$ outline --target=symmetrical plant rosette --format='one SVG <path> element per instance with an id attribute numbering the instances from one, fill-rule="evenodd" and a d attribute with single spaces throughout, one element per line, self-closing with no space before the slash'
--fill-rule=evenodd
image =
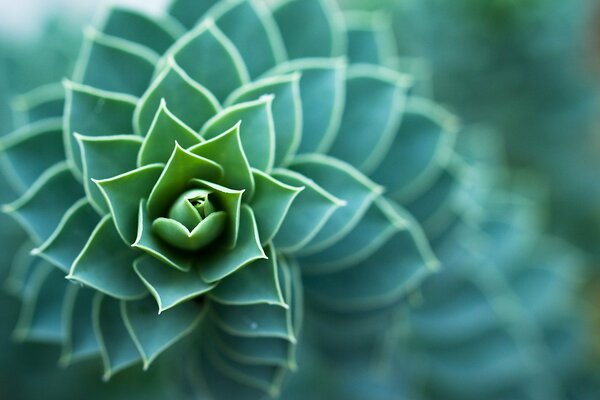
<path id="1" fill-rule="evenodd" d="M 88 29 L 74 77 L 60 86 L 50 85 L 24 96 L 21 106 L 30 123 L 2 140 L 3 169 L 23 197 L 3 208 L 28 231 L 31 240 L 19 251 L 8 283 L 25 300 L 16 334 L 22 338 L 63 343 L 65 363 L 100 354 L 107 377 L 141 360 L 147 369 L 159 354 L 193 332 L 186 370 L 204 393 L 216 398 L 254 398 L 277 395 L 287 371 L 295 368 L 295 349 L 302 317 L 302 272 L 309 297 L 330 308 L 366 312 L 396 304 L 437 265 L 417 224 L 399 206 L 383 196 L 383 188 L 367 177 L 367 173 L 403 184 L 406 176 L 421 175 L 419 163 L 405 167 L 398 160 L 397 146 L 412 137 L 411 126 L 401 124 L 402 112 L 420 102 L 405 104 L 410 78 L 376 64 L 348 64 L 344 58 L 348 34 L 335 1 L 291 0 L 269 7 L 258 1 L 234 0 L 208 2 L 174 1 L 167 16 L 156 18 L 118 8 L 111 9 L 97 29 Z"/>

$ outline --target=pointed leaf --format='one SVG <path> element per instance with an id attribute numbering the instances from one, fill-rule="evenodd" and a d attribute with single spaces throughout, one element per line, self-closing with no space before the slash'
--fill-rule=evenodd
<path id="1" fill-rule="evenodd" d="M 242 148 L 242 143 L 240 137 L 240 123 L 222 134 L 193 147 L 188 149 L 191 153 L 204 157 L 217 163 L 224 169 L 223 177 L 219 180 L 220 184 L 231 189 L 241 190 L 245 190 L 245 197 L 250 198 L 254 192 L 254 179 L 247 159 Z"/>
<path id="2" fill-rule="evenodd" d="M 256 186 L 256 190 L 254 196 L 249 204 L 255 214 L 260 240 L 263 245 L 270 241 L 277 233 L 287 215 L 294 200 L 303 189 L 303 187 L 296 187 L 288 185 L 258 170 L 254 170 L 253 173 Z"/>
<path id="3" fill-rule="evenodd" d="M 62 128 L 62 118 L 54 118 L 27 125 L 11 134 L 4 137 L 0 140 L 0 155 L 4 174 L 10 175 L 10 182 L 16 184 L 18 189 L 24 191 L 31 186 L 45 170 L 64 159 L 64 148 L 61 142 Z"/>
<path id="4" fill-rule="evenodd" d="M 291 167 L 295 170 L 311 179 L 338 198 L 346 202 L 346 206 L 337 209 L 327 223 L 303 250 L 303 254 L 314 252 L 325 248 L 335 243 L 347 234 L 360 220 L 371 204 L 382 193 L 382 188 L 376 185 L 365 176 L 348 164 L 332 158 L 320 155 L 307 155 L 295 160 Z"/>
<path id="5" fill-rule="evenodd" d="M 293 352 L 294 345 L 287 340 L 275 338 L 254 338 L 235 336 L 217 328 L 212 335 L 219 349 L 233 359 L 242 363 L 258 365 L 272 365 L 286 367 L 291 369 L 295 369 L 295 362 Z"/>
<path id="6" fill-rule="evenodd" d="M 33 240 L 40 244 L 49 238 L 56 228 L 67 210 L 84 195 L 81 185 L 75 180 L 66 163 L 60 163 L 49 169 L 36 181 L 22 197 L 13 203 L 3 207 L 3 211 L 9 214 L 27 230 Z"/>
<path id="7" fill-rule="evenodd" d="M 128 94 L 140 97 L 148 86 L 152 77 L 155 65 L 158 60 L 158 55 L 146 47 L 127 40 L 103 34 L 89 27 L 85 32 L 84 46 L 74 73 L 76 82 L 103 90 Z"/>
<path id="8" fill-rule="evenodd" d="M 255 101 L 238 104 L 227 108 L 206 123 L 199 134 L 206 139 L 211 139 L 229 130 L 241 121 L 241 125 L 239 129 L 242 146 L 245 154 L 249 162 L 250 166 L 265 171 L 269 171 L 272 167 L 274 162 L 275 142 L 275 129 L 272 111 L 273 95 L 267 95 Z"/>
<path id="9" fill-rule="evenodd" d="M 25 300 L 21 312 L 18 324 L 15 330 L 15 335 L 18 339 L 54 343 L 61 343 L 64 337 L 66 330 L 66 322 L 63 317 L 62 310 L 65 293 L 68 282 L 65 281 L 64 275 L 47 264 L 43 265 L 37 267 L 32 278 L 35 283 L 35 294 Z"/>
<path id="10" fill-rule="evenodd" d="M 155 301 L 151 297 L 138 301 L 121 302 L 121 314 L 130 335 L 143 358 L 145 371 L 152 362 L 162 353 L 192 332 L 203 316 L 202 307 L 190 302 L 163 313 L 157 314 Z"/>
<path id="11" fill-rule="evenodd" d="M 94 88 L 77 84 L 73 82 L 65 81 L 64 85 L 66 90 L 66 101 L 64 123 L 64 140 L 67 158 L 73 171 L 78 175 L 82 175 L 82 161 L 79 147 L 75 138 L 74 132 L 89 136 L 100 136 L 114 134 L 133 134 L 132 118 L 137 99 L 131 96 L 115 93 L 100 91 Z"/>
<path id="12" fill-rule="evenodd" d="M 371 206 L 365 215 L 349 234 L 332 246 L 309 256 L 299 258 L 304 274 L 318 274 L 334 272 L 367 259 L 389 240 L 393 235 L 399 231 L 407 228 L 407 222 L 398 215 L 384 198 L 380 196 Z"/>
<path id="13" fill-rule="evenodd" d="M 31 252 L 34 247 L 33 243 L 28 239 L 15 246 L 15 251 L 7 261 L 6 265 L 10 266 L 4 285 L 7 293 L 21 299 L 29 297 L 32 295 L 30 288 L 29 282 L 34 271 L 40 263 L 44 262 L 42 259 L 31 256 Z"/>
<path id="14" fill-rule="evenodd" d="M 249 78 L 248 72 L 241 56 L 236 48 L 214 23 L 213 19 L 205 19 L 202 23 L 182 37 L 168 52 L 187 74 L 194 80 L 207 88 L 221 101 L 236 88 L 248 82 Z"/>
<path id="15" fill-rule="evenodd" d="M 408 228 L 397 233 L 375 253 L 368 258 L 350 267 L 330 274 L 308 275 L 304 277 L 305 292 L 315 301 L 329 309 L 340 310 L 367 310 L 392 304 L 415 289 L 425 278 L 438 268 L 438 263 L 431 251 L 424 234 L 407 213 L 403 216 L 409 223 Z"/>
<path id="16" fill-rule="evenodd" d="M 169 111 L 163 98 L 154 120 L 144 141 L 138 157 L 138 166 L 142 166 L 154 163 L 165 163 L 168 161 L 175 143 L 179 143 L 183 148 L 189 148 L 202 142 L 202 138 Z"/>
<path id="17" fill-rule="evenodd" d="M 73 363 L 98 354 L 101 349 L 95 334 L 93 324 L 93 299 L 97 292 L 82 288 L 76 285 L 70 285 L 68 289 L 67 298 L 69 299 L 65 309 L 65 318 L 68 322 L 68 331 L 60 361 L 62 365 L 69 365 Z"/>
<path id="18" fill-rule="evenodd" d="M 218 351 L 217 347 L 212 346 L 205 351 L 212 354 L 215 363 L 220 365 L 223 369 L 223 373 L 233 379 L 254 388 L 265 391 L 271 398 L 277 398 L 280 393 L 281 382 L 286 371 L 285 368 L 275 366 L 263 365 L 250 365 L 238 362 L 234 360 L 225 353 Z M 215 339 L 211 338 L 211 342 Z"/>
<path id="19" fill-rule="evenodd" d="M 269 304 L 274 305 L 286 306 L 282 296 L 281 290 L 277 274 L 277 262 L 276 255 L 272 248 L 268 248 L 267 253 L 269 258 L 255 261 L 234 274 L 222 280 L 217 287 L 208 294 L 210 298 L 219 303 L 231 305 Z"/>
<path id="20" fill-rule="evenodd" d="M 226 305 L 211 301 L 209 315 L 220 328 L 233 335 L 245 337 L 265 337 L 285 339 L 293 343 L 296 341 L 288 316 L 289 310 L 277 305 L 246 305 L 242 306 L 232 305 Z"/>
<path id="21" fill-rule="evenodd" d="M 151 164 L 115 177 L 95 182 L 98 186 L 104 195 L 117 229 L 124 241 L 131 244 L 136 240 L 138 230 L 139 212 L 139 199 L 147 198 L 150 194 L 164 168 L 163 164 Z"/>
<path id="22" fill-rule="evenodd" d="M 242 205 L 240 212 L 239 225 L 239 234 L 236 246 L 231 249 L 224 247 L 212 249 L 196 261 L 202 279 L 210 283 L 216 282 L 234 273 L 240 269 L 253 262 L 262 258 L 267 258 L 260 244 L 254 215 L 248 206 Z"/>
<path id="23" fill-rule="evenodd" d="M 257 1 L 234 0 L 227 2 L 222 2 L 209 12 L 209 16 L 215 19 L 217 25 L 235 46 L 246 63 L 250 77 L 255 78 L 274 66 L 283 61 L 286 57 L 285 49 L 276 24 L 265 5 Z"/>
<path id="24" fill-rule="evenodd" d="M 133 262 L 140 254 L 124 244 L 117 232 L 111 216 L 107 215 L 100 222 L 90 237 L 86 245 L 74 263 L 67 278 L 93 288 L 109 296 L 119 299 L 136 299 L 148 292 L 133 270 Z"/>
<path id="25" fill-rule="evenodd" d="M 283 64 L 274 69 L 274 74 L 286 74 L 296 72 L 301 74 L 300 85 L 300 97 L 302 105 L 302 115 L 303 119 L 301 141 L 297 153 L 327 152 L 340 127 L 342 114 L 344 109 L 345 93 L 345 81 L 346 65 L 343 59 L 314 59 L 312 60 L 299 60 Z"/>
<path id="26" fill-rule="evenodd" d="M 406 92 L 409 82 L 408 77 L 380 67 L 366 66 L 356 66 L 349 69 L 347 82 L 345 108 L 339 132 L 336 139 L 331 148 L 330 154 L 355 166 L 362 171 L 370 172 L 382 161 L 394 139 L 401 121 L 402 114 L 405 106 Z"/>
<path id="27" fill-rule="evenodd" d="M 274 95 L 272 110 L 276 137 L 275 140 L 275 166 L 280 165 L 294 155 L 297 150 L 301 140 L 303 119 L 302 112 L 302 101 L 300 97 L 300 72 L 292 74 L 263 79 L 243 86 L 231 95 L 225 103 L 229 105 L 256 100 L 266 95 Z"/>
<path id="28" fill-rule="evenodd" d="M 216 351 L 210 347 L 208 335 L 203 335 L 201 343 L 201 356 L 197 363 L 198 369 L 196 373 L 199 378 L 198 389 L 201 393 L 209 393 L 213 398 L 218 399 L 254 400 L 263 398 L 268 395 L 262 390 L 244 384 L 226 374 L 222 365 L 216 360 L 214 355 Z"/>
<path id="29" fill-rule="evenodd" d="M 154 258 L 149 256 L 143 256 L 135 261 L 134 266 L 136 272 L 142 280 L 158 304 L 159 312 L 160 313 L 182 303 L 193 299 L 213 289 L 214 285 L 208 284 L 201 279 L 197 271 L 183 272 L 166 266 L 162 263 Z"/>
<path id="30" fill-rule="evenodd" d="M 167 103 L 170 111 L 180 120 L 195 131 L 199 131 L 203 124 L 220 110 L 220 104 L 213 94 L 206 88 L 191 78 L 175 61 L 172 57 L 168 57 L 166 65 L 147 90 L 137 105 L 134 118 L 134 125 L 136 133 L 146 135 L 150 129 L 163 100 Z"/>
<path id="31" fill-rule="evenodd" d="M 94 299 L 93 308 L 93 316 L 94 328 L 97 339 L 100 344 L 101 355 L 104 367 L 104 380 L 108 381 L 113 375 L 134 364 L 141 361 L 141 357 L 137 350 L 135 345 L 128 332 L 120 312 L 119 302 L 97 293 Z"/>
<path id="32" fill-rule="evenodd" d="M 159 54 L 163 54 L 174 42 L 180 33 L 180 28 L 171 20 L 164 17 L 159 18 L 124 8 L 116 7 L 112 7 L 106 17 L 102 27 L 102 32 L 107 35 L 124 39 L 147 47 Z"/>
<path id="33" fill-rule="evenodd" d="M 182 148 L 176 143 L 169 160 L 167 164 L 149 196 L 147 205 L 149 214 L 151 218 L 155 218 L 166 216 L 169 208 L 174 203 L 176 199 L 188 189 L 192 179 L 204 179 L 210 181 L 219 180 L 223 174 L 223 168 L 216 163 L 208 159 L 196 155 Z"/>
<path id="34" fill-rule="evenodd" d="M 334 57 L 344 55 L 346 46 L 343 16 L 335 1 L 329 0 L 290 0 L 282 2 L 274 12 L 274 17 L 281 32 L 290 59 L 318 57 Z"/>
<path id="35" fill-rule="evenodd" d="M 338 199 L 323 189 L 313 181 L 302 175 L 288 170 L 278 169 L 273 171 L 273 177 L 291 186 L 304 188 L 294 200 L 293 206 L 288 211 L 286 216 L 273 239 L 276 248 L 283 251 L 294 251 L 303 247 L 319 232 L 336 210 L 340 207 L 345 206 L 345 202 Z"/>
<path id="36" fill-rule="evenodd" d="M 451 157 L 453 146 L 458 128 L 458 122 L 455 117 L 428 100 L 411 97 L 398 132 L 385 158 L 370 177 L 387 188 L 390 192 L 398 195 L 402 192 L 410 192 L 416 190 L 422 185 L 430 184 L 446 162 Z M 403 168 L 397 168 L 399 160 L 402 160 Z"/>
<path id="37" fill-rule="evenodd" d="M 100 220 L 99 216 L 91 206 L 88 200 L 84 198 L 77 202 L 65 212 L 64 216 L 56 229 L 50 237 L 39 247 L 32 251 L 32 255 L 38 255 L 50 262 L 66 273 L 68 273 L 73 263 L 81 251 Z"/>
<path id="38" fill-rule="evenodd" d="M 91 205 L 102 214 L 108 213 L 109 208 L 101 191 L 93 181 L 114 177 L 135 169 L 137 155 L 141 147 L 142 141 L 140 137 L 130 135 L 92 136 L 85 136 L 75 133 L 79 145 L 83 163 L 83 181 L 85 190 Z"/>

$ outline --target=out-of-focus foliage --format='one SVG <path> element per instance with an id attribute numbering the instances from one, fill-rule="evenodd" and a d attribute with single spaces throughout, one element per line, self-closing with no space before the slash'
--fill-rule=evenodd
<path id="1" fill-rule="evenodd" d="M 597 124 L 598 98 L 596 25 L 597 5 L 593 0 L 562 1 L 558 0 L 493 0 L 487 1 L 465 0 L 450 1 L 436 0 L 413 0 L 399 1 L 375 0 L 357 1 L 347 0 L 347 6 L 384 9 L 393 14 L 396 36 L 403 54 L 423 58 L 433 74 L 435 97 L 469 123 L 484 123 L 498 128 L 506 139 L 509 163 L 514 167 L 531 169 L 537 175 L 533 177 L 543 184 L 550 195 L 546 217 L 556 233 L 568 238 L 591 254 L 598 255 L 597 236 L 600 231 L 600 211 L 598 207 L 600 188 L 595 172 L 600 166 L 599 130 Z"/>

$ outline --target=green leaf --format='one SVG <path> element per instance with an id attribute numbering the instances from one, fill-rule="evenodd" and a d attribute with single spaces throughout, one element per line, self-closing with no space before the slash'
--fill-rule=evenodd
<path id="1" fill-rule="evenodd" d="M 99 354 L 100 350 L 100 346 L 96 338 L 93 326 L 93 299 L 97 292 L 93 290 L 88 290 L 75 285 L 70 285 L 67 290 L 67 298 L 65 308 L 65 318 L 68 322 L 67 333 L 63 346 L 60 362 L 63 366 L 69 365 L 73 363 Z"/>
<path id="2" fill-rule="evenodd" d="M 93 324 L 97 339 L 100 345 L 100 352 L 104 367 L 104 380 L 107 381 L 115 374 L 134 364 L 138 363 L 141 359 L 136 347 L 129 334 L 122 318 L 118 301 L 108 298 L 100 293 L 97 293 L 94 299 L 93 306 Z"/>
<path id="3" fill-rule="evenodd" d="M 189 271 L 193 262 L 193 258 L 191 254 L 176 249 L 165 242 L 153 233 L 152 226 L 154 220 L 149 215 L 147 209 L 146 200 L 142 199 L 140 202 L 138 212 L 138 234 L 136 240 L 131 246 L 135 248 L 143 251 L 159 260 L 163 263 L 163 268 L 169 269 L 171 267 L 181 271 Z"/>
<path id="4" fill-rule="evenodd" d="M 217 287 L 207 295 L 215 301 L 223 304 L 234 305 L 269 304 L 274 305 L 287 306 L 283 299 L 277 273 L 277 259 L 272 247 L 268 247 L 267 252 L 269 258 L 255 261 L 233 274 L 222 280 Z"/>
<path id="5" fill-rule="evenodd" d="M 186 189 L 190 188 L 190 181 L 193 179 L 204 179 L 210 181 L 218 180 L 223 174 L 223 169 L 216 163 L 208 159 L 196 155 L 182 148 L 176 143 L 172 151 L 171 156 L 148 198 L 148 212 L 151 218 L 155 218 L 166 216 L 169 208 Z"/>
<path id="6" fill-rule="evenodd" d="M 143 256 L 135 261 L 134 268 L 136 272 L 157 302 L 160 313 L 182 303 L 193 299 L 213 289 L 215 285 L 208 284 L 201 279 L 197 271 L 193 270 L 188 272 L 184 272 L 171 268 L 166 267 L 163 263 L 150 256 Z"/>
<path id="7" fill-rule="evenodd" d="M 213 19 L 207 19 L 177 41 L 167 54 L 172 57 L 191 78 L 207 88 L 222 102 L 234 89 L 248 82 L 249 78 L 248 72 L 241 56 L 236 48 L 214 23 Z"/>
<path id="8" fill-rule="evenodd" d="M 16 220 L 29 234 L 36 243 L 40 244 L 49 238 L 59 224 L 65 213 L 70 207 L 84 195 L 81 185 L 75 180 L 66 163 L 60 163 L 49 169 L 16 201 L 8 205 L 3 206 L 3 210 Z"/>
<path id="9" fill-rule="evenodd" d="M 86 285 L 114 298 L 128 300 L 142 297 L 147 291 L 134 272 L 133 267 L 133 262 L 140 254 L 124 244 L 115 227 L 111 216 L 107 215 L 99 223 L 78 257 L 73 264 L 67 279 Z"/>
<path id="10" fill-rule="evenodd" d="M 331 194 L 346 202 L 346 206 L 337 209 L 324 226 L 303 250 L 301 254 L 307 254 L 321 250 L 330 246 L 345 236 L 358 223 L 375 199 L 382 193 L 383 189 L 375 184 L 350 165 L 336 159 L 321 155 L 306 155 L 298 158 L 291 164 L 291 168 L 313 180 Z"/>
<path id="11" fill-rule="evenodd" d="M 336 198 L 307 177 L 289 170 L 277 169 L 272 172 L 273 177 L 291 186 L 298 187 L 304 187 L 303 191 L 298 194 L 294 200 L 294 205 L 290 208 L 277 233 L 273 239 L 276 248 L 282 251 L 291 252 L 304 247 L 320 231 L 327 221 L 339 207 L 345 206 L 345 202 Z"/>
<path id="12" fill-rule="evenodd" d="M 301 141 L 303 117 L 299 83 L 301 76 L 300 72 L 263 79 L 243 86 L 234 92 L 226 101 L 226 106 L 256 100 L 266 95 L 274 95 L 272 110 L 276 137 L 275 142 L 275 165 L 280 165 L 290 159 L 296 152 Z"/>
<path id="13" fill-rule="evenodd" d="M 289 369 L 296 369 L 294 357 L 294 344 L 284 339 L 272 338 L 254 338 L 235 336 L 215 327 L 212 335 L 219 350 L 240 363 L 260 365 L 271 365 L 285 367 Z"/>
<path id="14" fill-rule="evenodd" d="M 348 60 L 351 64 L 362 63 L 389 66 L 398 55 L 392 23 L 388 15 L 381 12 L 370 12 L 352 11 L 345 14 L 348 36 Z"/>
<path id="15" fill-rule="evenodd" d="M 95 182 L 103 193 L 107 202 L 118 232 L 126 243 L 132 244 L 136 239 L 138 231 L 139 211 L 139 199 L 148 197 L 161 174 L 164 168 L 163 164 L 151 164 L 115 177 Z"/>
<path id="16" fill-rule="evenodd" d="M 234 273 L 252 262 L 263 258 L 267 258 L 260 244 L 254 215 L 248 206 L 242 205 L 240 212 L 239 225 L 239 234 L 237 242 L 234 248 L 230 249 L 223 247 L 212 249 L 201 257 L 195 261 L 198 269 L 203 280 L 210 283 L 216 282 Z"/>
<path id="17" fill-rule="evenodd" d="M 336 2 L 332 0 L 288 0 L 280 2 L 279 6 L 274 12 L 274 17 L 280 30 L 290 59 L 318 57 L 335 57 L 344 55 L 346 50 L 345 30 L 343 16 Z"/>
<path id="18" fill-rule="evenodd" d="M 66 211 L 58 226 L 51 236 L 39 247 L 31 251 L 33 255 L 38 255 L 56 266 L 64 272 L 68 273 L 73 263 L 81 251 L 100 220 L 99 216 L 91 206 L 88 200 L 84 198 L 78 201 Z"/>
<path id="19" fill-rule="evenodd" d="M 371 172 L 382 161 L 390 147 L 398 130 L 405 105 L 407 88 L 410 81 L 407 76 L 379 67 L 362 65 L 351 67 L 348 72 L 345 107 L 341 125 L 336 139 L 331 148 L 331 155 L 347 162 L 364 172 Z"/>
<path id="20" fill-rule="evenodd" d="M 181 33 L 182 27 L 172 20 L 164 16 L 160 18 L 116 6 L 112 6 L 106 16 L 101 29 L 104 34 L 124 39 L 148 47 L 158 54 L 162 54 L 173 44 L 175 40 Z"/>
<path id="21" fill-rule="evenodd" d="M 332 246 L 321 251 L 304 257 L 300 257 L 299 261 L 302 265 L 302 271 L 306 274 L 316 274 L 329 273 L 341 270 L 348 266 L 356 264 L 367 259 L 389 240 L 396 233 L 401 230 L 407 229 L 408 222 L 396 214 L 386 199 L 380 196 L 371 206 L 365 215 L 349 234 Z"/>
<path id="22" fill-rule="evenodd" d="M 330 310 L 350 310 L 354 311 L 367 310 L 392 304 L 415 289 L 428 276 L 438 268 L 438 262 L 433 255 L 425 236 L 416 222 L 407 213 L 397 210 L 401 217 L 407 221 L 407 229 L 400 231 L 394 235 L 376 252 L 364 260 L 360 260 L 351 266 L 328 274 L 304 275 L 304 286 L 308 297 Z"/>
<path id="23" fill-rule="evenodd" d="M 246 63 L 251 78 L 255 78 L 286 59 L 286 52 L 279 32 L 271 14 L 264 4 L 258 1 L 238 0 L 234 0 L 227 2 L 222 2 L 207 14 L 214 19 L 216 24 L 231 41 L 237 49 Z"/>
<path id="24" fill-rule="evenodd" d="M 82 171 L 82 161 L 79 147 L 75 138 L 74 132 L 89 136 L 101 136 L 109 134 L 133 134 L 132 120 L 137 98 L 127 95 L 102 91 L 90 87 L 77 84 L 73 82 L 63 81 L 66 91 L 66 101 L 64 123 L 64 139 L 67 159 L 74 173 L 81 177 Z"/>
<path id="25" fill-rule="evenodd" d="M 264 304 L 256 305 L 227 305 L 215 302 L 211 302 L 209 308 L 209 315 L 216 325 L 228 333 L 237 336 L 252 338 L 277 338 L 287 340 L 292 343 L 296 343 L 296 338 L 290 323 L 289 316 L 289 310 L 278 305 L 268 305 Z"/>
<path id="26" fill-rule="evenodd" d="M 218 112 L 221 108 L 219 102 L 208 89 L 191 78 L 177 63 L 170 55 L 166 60 L 166 64 L 159 75 L 155 78 L 140 100 L 136 107 L 134 118 L 134 124 L 135 132 L 142 135 L 146 135 L 152 127 L 153 122 L 157 118 L 156 113 L 160 111 L 163 100 L 167 103 L 171 112 L 188 127 L 195 131 L 199 131 L 203 124 Z"/>
<path id="27" fill-rule="evenodd" d="M 291 186 L 284 183 L 258 170 L 254 170 L 253 173 L 256 186 L 255 194 L 249 204 L 255 214 L 260 240 L 263 245 L 270 241 L 277 233 L 284 221 L 294 200 L 304 188 Z"/>
<path id="28" fill-rule="evenodd" d="M 136 168 L 136 157 L 141 147 L 142 141 L 141 137 L 129 135 L 91 136 L 85 136 L 75 133 L 75 136 L 79 144 L 83 162 L 83 181 L 85 190 L 91 205 L 102 214 L 108 213 L 109 209 L 101 191 L 94 182 L 95 181 L 117 176 L 132 170 Z"/>
<path id="29" fill-rule="evenodd" d="M 17 96 L 11 104 L 13 110 L 16 114 L 21 115 L 21 119 L 27 124 L 38 122 L 47 119 L 62 117 L 64 111 L 65 97 L 65 92 L 63 86 L 59 83 L 52 83 L 40 86 L 24 94 Z"/>
<path id="30" fill-rule="evenodd" d="M 346 63 L 343 59 L 311 59 L 309 60 L 298 60 L 282 64 L 274 69 L 271 75 L 277 74 L 301 73 L 301 78 L 299 82 L 303 121 L 301 139 L 297 153 L 327 152 L 339 129 L 344 108 Z"/>
<path id="31" fill-rule="evenodd" d="M 212 213 L 197 224 L 195 228 L 191 231 L 180 222 L 170 218 L 159 218 L 153 221 L 152 228 L 154 233 L 175 248 L 187 251 L 197 251 L 204 248 L 214 242 L 222 233 L 228 219 L 227 214 L 222 211 Z"/>
<path id="32" fill-rule="evenodd" d="M 48 343 L 61 343 L 65 334 L 65 320 L 62 312 L 63 302 L 68 282 L 64 281 L 64 275 L 46 263 L 42 263 L 42 265 L 37 266 L 31 278 L 34 286 L 33 291 L 33 296 L 25 298 L 17 326 L 14 333 L 15 337 L 20 340 L 26 340 L 43 342 Z"/>
<path id="33" fill-rule="evenodd" d="M 199 393 L 209 393 L 214 398 L 220 400 L 234 399 L 239 400 L 252 400 L 264 398 L 268 394 L 261 390 L 242 383 L 238 380 L 230 378 L 222 364 L 215 357 L 216 350 L 210 346 L 209 338 L 206 334 L 202 336 L 200 357 L 196 363 L 198 370 L 194 371 L 200 379 L 197 384 Z"/>
<path id="34" fill-rule="evenodd" d="M 229 130 L 241 121 L 239 132 L 244 153 L 249 161 L 250 166 L 265 171 L 269 171 L 272 167 L 274 162 L 275 142 L 275 129 L 272 111 L 273 95 L 268 95 L 260 98 L 259 100 L 238 104 L 227 108 L 207 122 L 201 130 L 200 135 L 206 139 L 211 139 Z"/>
<path id="35" fill-rule="evenodd" d="M 142 357 L 144 364 L 144 370 L 148 369 L 151 363 L 162 353 L 192 332 L 203 316 L 202 307 L 191 302 L 186 303 L 172 310 L 160 314 L 156 313 L 156 305 L 152 298 L 147 298 L 139 301 L 129 302 L 121 301 L 121 314 L 129 333 Z"/>
<path id="36" fill-rule="evenodd" d="M 234 127 L 223 133 L 198 145 L 188 149 L 188 151 L 199 156 L 204 157 L 217 163 L 223 168 L 223 176 L 219 181 L 221 185 L 232 189 L 241 190 L 245 190 L 245 197 L 250 198 L 254 192 L 254 178 L 247 159 L 242 147 L 242 143 L 240 137 L 240 125 L 238 122 Z"/>
<path id="37" fill-rule="evenodd" d="M 205 351 L 215 358 L 215 363 L 220 365 L 223 369 L 223 374 L 228 376 L 232 379 L 249 386 L 266 392 L 270 398 L 277 398 L 280 393 L 280 387 L 285 375 L 286 369 L 281 367 L 266 365 L 250 365 L 237 362 L 229 357 L 225 352 L 220 352 L 216 346 L 210 346 Z M 216 339 L 208 337 L 211 342 Z"/>
<path id="38" fill-rule="evenodd" d="M 148 86 L 153 75 L 154 69 L 158 59 L 158 55 L 146 47 L 124 39 L 103 34 L 89 27 L 85 32 L 84 45 L 74 73 L 74 81 L 89 86 L 103 90 L 128 94 L 135 96 L 140 96 Z"/>
<path id="39" fill-rule="evenodd" d="M 459 124 L 455 117 L 428 100 L 419 98 L 411 97 L 409 101 L 399 130 L 385 158 L 370 176 L 374 180 L 384 186 L 395 195 L 400 195 L 421 190 L 432 183 L 450 158 L 453 152 L 453 145 L 456 138 Z M 403 168 L 397 168 L 398 160 L 402 160 Z"/>
<path id="40" fill-rule="evenodd" d="M 218 3 L 220 0 L 206 0 L 199 2 L 196 0 L 172 0 L 170 3 L 168 12 L 186 27 L 189 29 L 193 28 L 200 19 L 213 5 Z"/>
<path id="41" fill-rule="evenodd" d="M 243 191 L 233 190 L 229 189 L 217 184 L 202 180 L 194 179 L 191 184 L 200 188 L 211 191 L 211 200 L 215 200 L 215 205 L 227 215 L 227 226 L 224 233 L 223 244 L 225 248 L 231 249 L 235 247 L 238 240 L 238 236 L 240 228 L 240 209 L 242 202 Z"/>
<path id="42" fill-rule="evenodd" d="M 15 252 L 11 256 L 7 263 L 10 267 L 4 285 L 7 293 L 21 299 L 29 297 L 32 295 L 29 283 L 33 272 L 43 260 L 36 257 L 32 257 L 30 253 L 34 246 L 29 240 L 25 240 L 23 243 L 19 243 L 15 248 Z"/>
<path id="43" fill-rule="evenodd" d="M 202 142 L 202 138 L 180 120 L 172 113 L 167 108 L 164 98 L 161 103 L 146 137 L 145 138 L 138 156 L 138 166 L 142 166 L 154 163 L 165 163 L 167 162 L 176 143 L 178 143 L 184 148 L 189 148 Z"/>
<path id="44" fill-rule="evenodd" d="M 26 126 L 0 139 L 0 154 L 2 167 L 10 182 L 15 185 L 18 190 L 24 191 L 32 185 L 46 169 L 65 159 L 64 148 L 61 142 L 62 128 L 62 117 L 43 120 Z"/>

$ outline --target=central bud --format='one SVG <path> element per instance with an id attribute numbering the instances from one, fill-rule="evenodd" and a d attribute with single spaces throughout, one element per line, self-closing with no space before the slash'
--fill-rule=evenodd
<path id="1" fill-rule="evenodd" d="M 226 225 L 227 216 L 224 211 L 218 211 L 211 199 L 211 191 L 202 189 L 193 189 L 187 191 L 178 197 L 169 210 L 167 218 L 158 218 L 152 223 L 153 231 L 156 235 L 169 244 L 179 249 L 193 251 L 199 250 L 208 245 L 221 235 Z"/>

